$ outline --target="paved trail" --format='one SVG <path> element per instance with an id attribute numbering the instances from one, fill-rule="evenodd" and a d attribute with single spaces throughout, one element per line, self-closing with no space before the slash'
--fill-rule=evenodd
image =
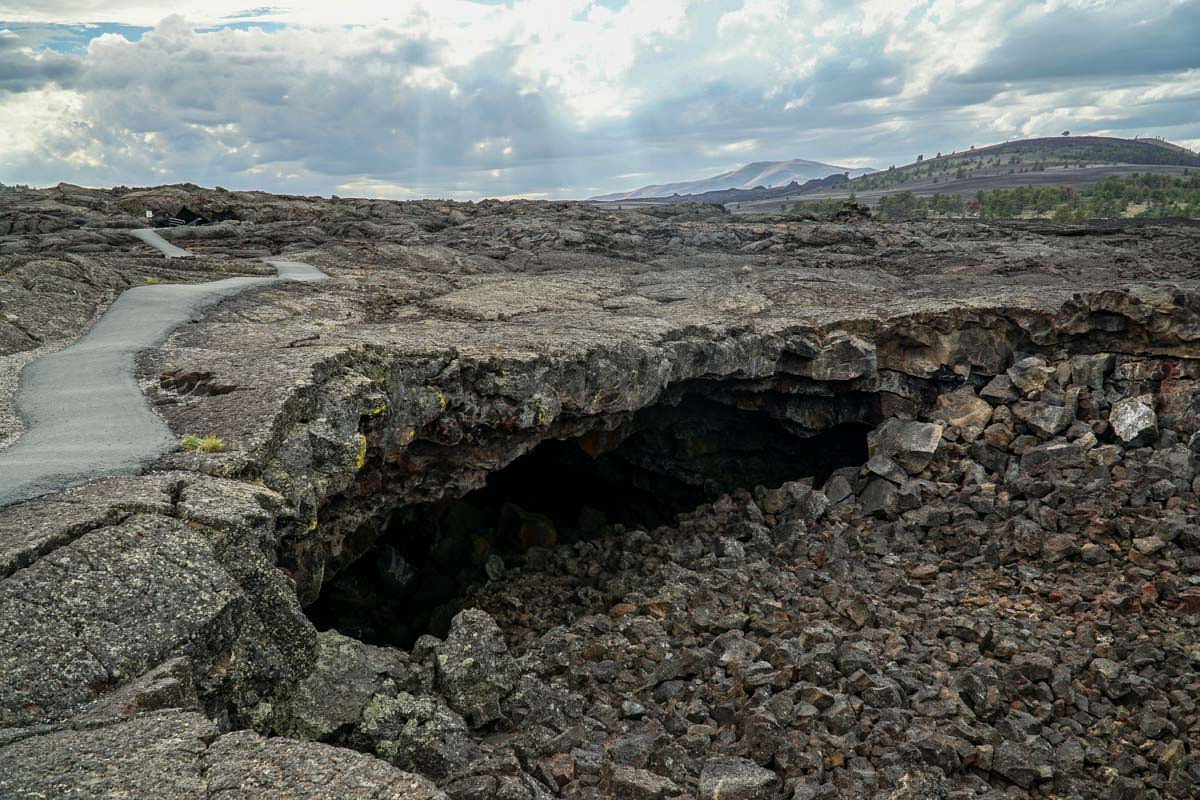
<path id="1" fill-rule="evenodd" d="M 138 473 L 178 444 L 162 419 L 152 412 L 134 376 L 134 354 L 160 344 L 172 330 L 212 304 L 248 288 L 288 281 L 318 282 L 329 277 L 314 267 L 298 262 L 268 260 L 278 270 L 275 278 L 238 277 L 208 283 L 141 286 L 123 292 L 89 333 L 68 348 L 30 363 L 22 372 L 14 404 L 27 429 L 13 445 L 0 452 L 0 507 L 105 476 Z M 154 231 L 131 231 L 134 235 L 163 252 L 169 258 L 193 255 L 163 240 Z"/>
<path id="2" fill-rule="evenodd" d="M 160 251 L 167 258 L 191 258 L 194 254 L 167 241 L 156 231 L 152 229 L 139 229 L 129 231 L 135 237 Z"/>

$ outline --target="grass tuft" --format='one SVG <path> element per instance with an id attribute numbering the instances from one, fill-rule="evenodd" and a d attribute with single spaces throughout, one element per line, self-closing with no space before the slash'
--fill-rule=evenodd
<path id="1" fill-rule="evenodd" d="M 198 436 L 194 434 L 186 434 L 180 440 L 180 449 L 184 451 L 197 451 L 205 453 L 218 453 L 224 451 L 224 444 L 222 439 L 211 434 L 203 437 Z"/>

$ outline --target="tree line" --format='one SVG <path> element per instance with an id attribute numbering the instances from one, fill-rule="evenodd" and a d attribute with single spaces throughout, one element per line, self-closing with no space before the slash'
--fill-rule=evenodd
<path id="1" fill-rule="evenodd" d="M 956 194 L 938 194 L 919 196 L 908 191 L 882 196 L 874 210 L 881 219 L 966 218 L 988 218 L 1041 217 L 1060 222 L 1081 222 L 1089 219 L 1129 217 L 1153 218 L 1176 217 L 1200 218 L 1200 173 L 1178 176 L 1140 173 L 1122 177 L 1112 176 L 1086 189 L 1077 190 L 1069 186 L 1027 186 L 978 192 L 968 197 Z"/>

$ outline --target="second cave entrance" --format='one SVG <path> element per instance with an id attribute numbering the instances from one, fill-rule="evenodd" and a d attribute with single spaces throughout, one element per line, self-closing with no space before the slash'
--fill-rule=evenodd
<path id="1" fill-rule="evenodd" d="M 819 486 L 835 469 L 863 464 L 867 458 L 867 422 L 844 422 L 811 436 L 764 410 L 745 410 L 704 396 L 686 395 L 679 402 L 643 408 L 616 431 L 602 431 L 575 439 L 546 441 L 490 475 L 483 487 L 457 499 L 404 506 L 393 511 L 371 550 L 329 581 L 307 613 L 319 629 L 334 628 L 369 643 L 409 647 L 421 633 L 444 635 L 451 617 L 460 609 L 470 586 L 485 581 L 502 564 L 518 563 L 530 548 L 554 546 L 630 528 L 650 529 L 672 523 L 676 516 L 738 488 L 768 487 L 810 476 Z"/>

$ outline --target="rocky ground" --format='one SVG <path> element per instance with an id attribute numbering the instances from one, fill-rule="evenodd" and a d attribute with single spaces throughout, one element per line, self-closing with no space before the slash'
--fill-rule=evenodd
<path id="1" fill-rule="evenodd" d="M 151 278 L 175 280 L 259 266 L 245 257 L 280 253 L 321 266 L 334 281 L 250 291 L 182 329 L 139 363 L 147 396 L 176 432 L 220 435 L 225 452 L 172 454 L 146 477 L 111 479 L 0 511 L 0 797 L 143 797 L 755 798 L 1192 797 L 1199 782 L 1200 530 L 1196 522 L 1200 376 L 1200 228 L 1183 225 L 1074 228 L 1023 225 L 748 222 L 703 205 L 618 212 L 565 203 L 411 203 L 293 198 L 182 187 L 107 192 L 66 187 L 0 197 L 0 312 L 17 319 L 0 340 L 6 357 L 27 357 L 42 341 L 81 331 L 114 290 Z M 445 535 L 446 563 L 462 562 L 460 596 L 442 606 L 449 626 L 402 648 L 314 628 L 303 612 L 356 563 L 369 563 L 396 510 L 461 497 L 545 440 L 576 440 L 595 454 L 633 443 L 641 408 L 668 416 L 696 396 L 806 437 L 850 423 L 871 427 L 866 463 L 766 487 L 744 481 L 720 434 L 684 436 L 685 459 L 643 459 L 659 475 L 719 493 L 665 527 L 602 523 L 583 535 L 562 528 L 502 550 Z M 197 265 L 155 262 L 123 230 L 181 206 L 226 222 L 167 233 L 202 257 Z M 71 290 L 62 270 L 89 276 Z"/>

